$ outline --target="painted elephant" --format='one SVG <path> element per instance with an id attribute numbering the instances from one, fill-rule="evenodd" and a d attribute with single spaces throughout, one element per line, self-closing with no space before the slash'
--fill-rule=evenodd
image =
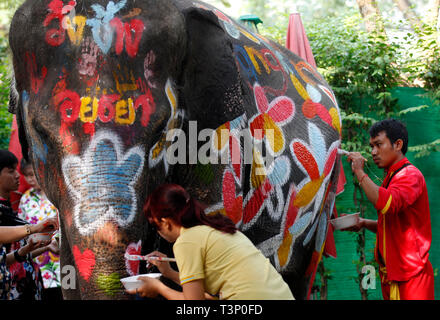
<path id="1" fill-rule="evenodd" d="M 139 273 L 139 262 L 125 260 L 123 255 L 162 249 L 163 244 L 149 227 L 142 213 L 142 206 L 149 193 L 162 182 L 179 183 L 209 206 L 206 213 L 219 211 L 230 217 L 269 259 L 289 283 L 296 298 L 307 298 L 325 242 L 329 217 L 333 209 L 340 157 L 337 152 L 341 136 L 341 124 L 337 102 L 331 90 L 315 69 L 283 47 L 248 30 L 212 6 L 197 1 L 179 0 L 37 0 L 27 0 L 15 13 L 10 30 L 10 45 L 13 57 L 14 77 L 11 90 L 10 111 L 16 114 L 24 157 L 31 158 L 40 184 L 60 212 L 62 266 L 74 266 L 76 282 L 63 288 L 65 299 L 128 299 L 118 279 Z"/>

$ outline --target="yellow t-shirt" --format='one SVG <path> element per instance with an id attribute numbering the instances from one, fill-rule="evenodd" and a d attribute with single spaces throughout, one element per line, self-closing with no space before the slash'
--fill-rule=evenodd
<path id="1" fill-rule="evenodd" d="M 220 299 L 251 300 L 289 300 L 294 298 L 288 286 L 270 262 L 253 244 L 244 234 L 238 231 L 234 234 L 228 234 L 205 225 L 186 228 L 182 227 L 180 234 L 173 247 L 173 251 L 176 258 L 181 284 L 200 279 L 204 279 L 205 290 L 212 295 L 218 295 Z"/>

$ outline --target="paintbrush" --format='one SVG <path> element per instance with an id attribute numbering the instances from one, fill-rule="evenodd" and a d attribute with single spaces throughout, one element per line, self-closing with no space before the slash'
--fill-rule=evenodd
<path id="1" fill-rule="evenodd" d="M 176 259 L 174 258 L 163 257 L 155 256 L 149 256 L 133 255 L 127 254 L 123 257 L 125 257 L 125 259 L 133 261 L 141 261 L 156 260 L 166 262 L 176 262 Z"/>
<path id="2" fill-rule="evenodd" d="M 348 156 L 350 153 L 351 152 L 341 149 L 338 148 L 338 154 L 343 155 L 344 155 Z M 365 162 L 369 161 L 367 159 L 363 157 L 363 158 Z"/>

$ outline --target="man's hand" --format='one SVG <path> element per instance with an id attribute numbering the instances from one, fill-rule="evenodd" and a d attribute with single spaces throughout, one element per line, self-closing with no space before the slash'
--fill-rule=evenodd
<path id="1" fill-rule="evenodd" d="M 366 161 L 366 159 L 358 152 L 350 152 L 347 157 L 347 161 L 351 162 L 352 171 L 355 173 L 364 171 L 364 164 Z"/>
<path id="2" fill-rule="evenodd" d="M 361 218 L 359 218 L 358 223 L 350 227 L 344 229 L 340 229 L 340 231 L 347 231 L 358 232 L 364 228 L 365 226 L 365 219 Z M 340 214 L 341 217 L 348 215 L 346 214 Z"/>

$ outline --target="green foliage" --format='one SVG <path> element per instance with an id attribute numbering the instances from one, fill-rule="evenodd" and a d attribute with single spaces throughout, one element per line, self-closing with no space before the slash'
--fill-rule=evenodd
<path id="1" fill-rule="evenodd" d="M 8 67 L 7 44 L 6 39 L 0 37 L 0 149 L 7 149 L 9 144 L 10 130 L 11 130 L 12 114 L 8 113 L 9 93 L 9 86 Z"/>

